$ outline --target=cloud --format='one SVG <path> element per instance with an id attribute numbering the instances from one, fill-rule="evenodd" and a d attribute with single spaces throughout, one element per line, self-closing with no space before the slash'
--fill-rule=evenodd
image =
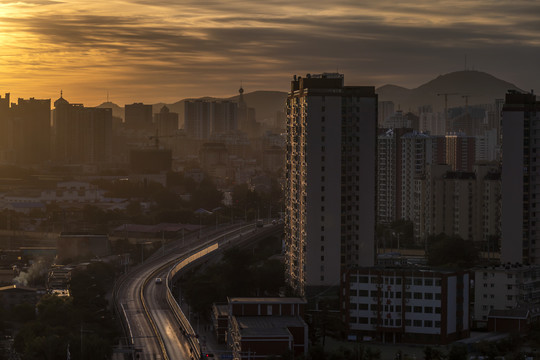
<path id="1" fill-rule="evenodd" d="M 242 80 L 246 89 L 286 89 L 291 75 L 295 73 L 334 71 L 338 69 L 346 74 L 346 78 L 366 84 L 379 85 L 389 82 L 411 87 L 440 74 L 463 68 L 463 58 L 467 54 L 470 60 L 493 71 L 493 75 L 509 74 L 514 77 L 504 79 L 513 82 L 531 82 L 529 73 L 536 71 L 533 59 L 539 60 L 540 29 L 540 5 L 529 1 L 455 1 L 451 3 L 439 1 L 421 1 L 398 3 L 388 0 L 369 2 L 343 0 L 335 2 L 311 1 L 204 1 L 140 0 L 121 3 L 75 1 L 61 4 L 53 1 L 30 1 L 25 4 L 47 4 L 43 7 L 20 8 L 15 2 L 3 1 L 8 16 L 0 17 L 0 40 L 9 44 L 9 48 L 0 50 L 0 75 L 14 86 L 27 78 L 8 76 L 14 72 L 30 73 L 41 86 L 60 86 L 64 82 L 82 93 L 85 86 L 92 89 L 105 88 L 133 95 L 138 90 L 157 89 L 148 101 L 175 100 L 182 97 L 208 95 L 227 95 Z M 534 54 L 526 59 L 516 59 L 515 54 Z M 519 68 L 513 73 L 507 70 L 512 67 Z"/>

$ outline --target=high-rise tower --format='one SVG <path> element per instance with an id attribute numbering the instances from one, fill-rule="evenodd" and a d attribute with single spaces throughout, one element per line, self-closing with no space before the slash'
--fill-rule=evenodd
<path id="1" fill-rule="evenodd" d="M 287 153 L 285 198 L 287 215 L 285 227 L 286 245 L 286 276 L 288 284 L 299 295 L 303 296 L 307 286 L 330 286 L 339 285 L 341 268 L 357 266 L 373 266 L 375 257 L 374 247 L 377 107 L 377 98 L 374 87 L 354 86 L 344 86 L 344 75 L 335 73 L 329 73 L 293 78 L 287 101 Z"/>
<path id="2" fill-rule="evenodd" d="M 537 175 L 540 171 L 540 161 L 538 156 L 540 152 L 540 102 L 536 102 L 536 96 L 532 93 L 524 94 L 514 91 L 507 93 L 502 113 L 502 135 L 503 139 L 502 148 L 502 170 L 501 177 L 502 207 L 501 226 L 502 230 L 501 257 L 501 262 L 540 264 L 540 179 Z"/>

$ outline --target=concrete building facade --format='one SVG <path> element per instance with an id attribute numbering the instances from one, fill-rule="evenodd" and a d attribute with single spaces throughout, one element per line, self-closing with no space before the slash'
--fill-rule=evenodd
<path id="1" fill-rule="evenodd" d="M 293 78 L 287 102 L 287 155 L 285 189 L 286 214 L 285 219 L 286 278 L 289 285 L 298 295 L 304 296 L 306 286 L 338 286 L 340 282 L 340 270 L 353 265 L 373 266 L 374 262 L 374 238 L 375 222 L 377 98 L 373 87 L 344 86 L 344 76 L 340 74 L 319 74 Z"/>
<path id="2" fill-rule="evenodd" d="M 373 337 L 382 342 L 401 343 L 399 342 L 444 344 L 470 336 L 469 287 L 470 274 L 465 271 L 440 271 L 428 269 L 380 267 L 382 268 L 362 268 L 350 270 L 343 274 L 342 303 L 342 317 L 350 333 Z"/>
<path id="3" fill-rule="evenodd" d="M 525 94 L 510 91 L 506 96 L 502 114 L 502 122 L 503 144 L 501 183 L 502 189 L 502 233 L 501 262 L 540 264 L 540 161 L 538 154 L 540 147 L 540 104 L 533 93 Z"/>

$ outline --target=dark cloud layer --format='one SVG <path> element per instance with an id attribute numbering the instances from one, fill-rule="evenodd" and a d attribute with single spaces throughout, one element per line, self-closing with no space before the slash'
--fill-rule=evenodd
<path id="1" fill-rule="evenodd" d="M 248 90 L 263 89 L 286 90 L 291 74 L 340 70 L 346 74 L 347 83 L 379 85 L 390 83 L 414 87 L 440 74 L 462 69 L 468 57 L 468 66 L 484 70 L 524 88 L 540 87 L 538 64 L 540 59 L 540 4 L 529 1 L 462 1 L 460 6 L 447 6 L 443 3 L 419 1 L 399 4 L 387 0 L 376 2 L 341 1 L 329 3 L 314 1 L 271 1 L 260 4 L 249 1 L 133 1 L 114 12 L 65 3 L 45 1 L 25 1 L 26 6 L 44 5 L 24 16 L 0 16 L 0 33 L 16 32 L 23 41 L 14 44 L 13 49 L 22 52 L 21 58 L 0 49 L 0 65 L 18 66 L 56 74 L 44 76 L 43 84 L 60 88 L 65 81 L 82 93 L 86 78 L 91 89 L 112 89 L 126 99 L 153 87 L 152 98 L 136 98 L 144 101 L 171 100 L 191 96 L 231 94 L 242 79 Z M 16 4 L 1 0 L 0 4 Z"/>

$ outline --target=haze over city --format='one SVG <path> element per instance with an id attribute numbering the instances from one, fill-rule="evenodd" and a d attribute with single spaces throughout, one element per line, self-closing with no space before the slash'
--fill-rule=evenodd
<path id="1" fill-rule="evenodd" d="M 538 88 L 538 68 L 540 36 L 538 30 L 540 3 L 528 1 L 497 2 L 477 1 L 410 1 L 398 4 L 391 1 L 366 2 L 350 1 L 303 1 L 287 2 L 279 0 L 263 2 L 187 1 L 60 1 L 40 0 L 18 1 L 0 1 L 0 67 L 1 89 L 18 97 L 57 98 L 61 90 L 72 101 L 95 106 L 107 100 L 107 92 L 112 102 L 122 104 L 140 101 L 148 103 L 177 101 L 183 98 L 206 96 L 227 97 L 235 94 L 240 84 L 247 90 L 286 90 L 291 74 L 326 71 L 346 73 L 348 83 L 381 86 L 389 83 L 413 88 L 439 75 L 467 68 L 485 71 L 527 90 Z"/>

